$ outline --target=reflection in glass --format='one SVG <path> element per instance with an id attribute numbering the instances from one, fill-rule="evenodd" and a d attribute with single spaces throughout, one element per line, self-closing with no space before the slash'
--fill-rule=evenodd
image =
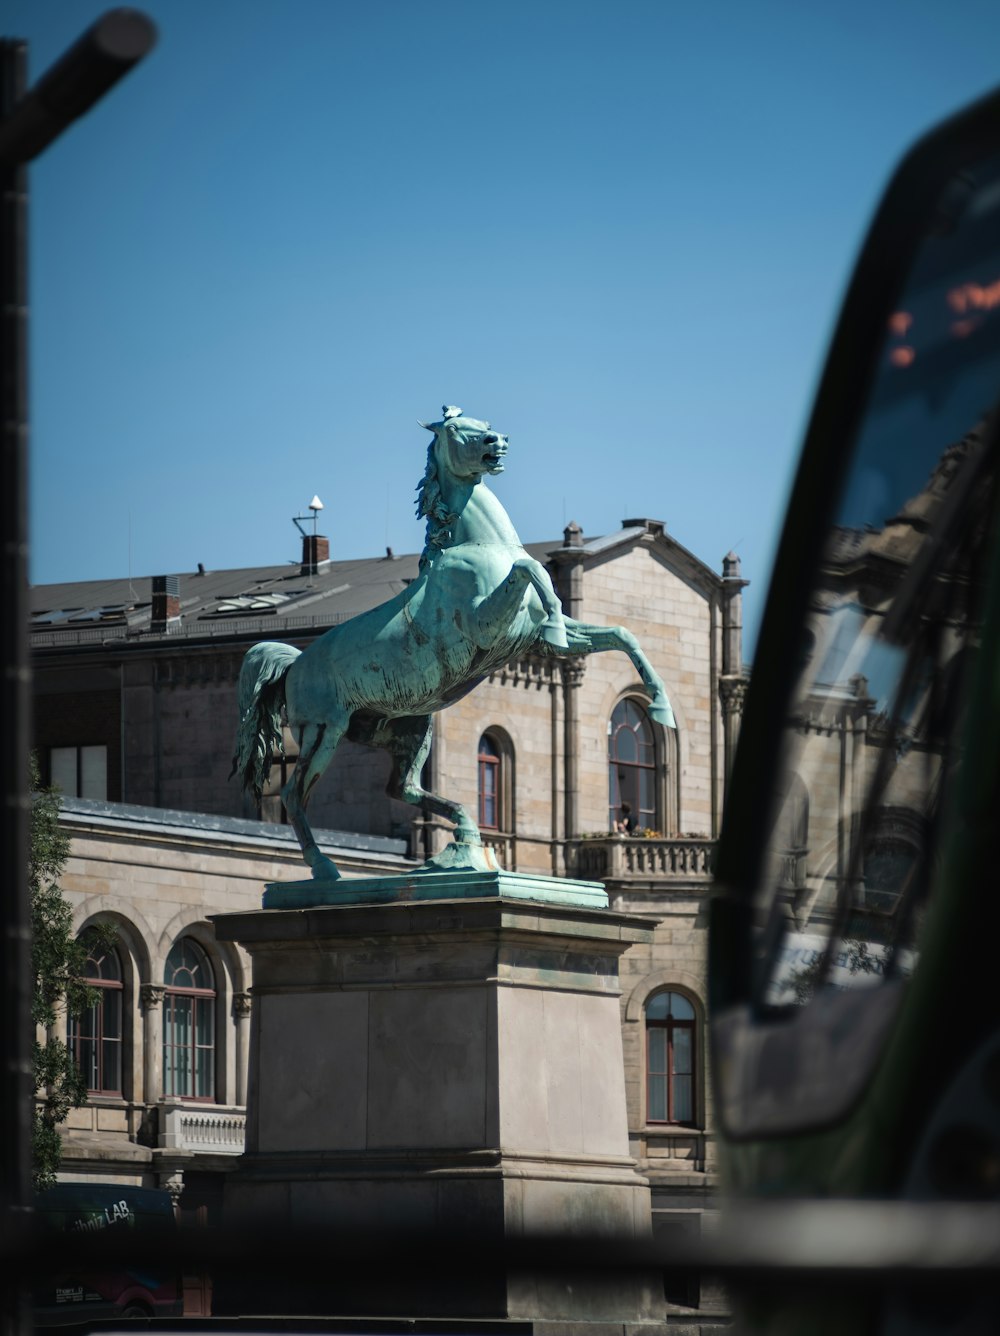
<path id="1" fill-rule="evenodd" d="M 978 186 L 957 226 L 928 238 L 887 330 L 883 358 L 813 585 L 804 659 L 784 731 L 785 770 L 775 795 L 775 819 L 766 870 L 758 895 L 758 999 L 768 1006 L 802 1005 L 820 989 L 861 989 L 910 972 L 915 964 L 943 789 L 956 767 L 963 671 L 978 645 L 983 556 L 996 473 L 994 418 L 984 410 L 996 400 L 1000 373 L 1000 247 L 996 244 L 1000 164 L 990 163 L 979 175 Z"/>

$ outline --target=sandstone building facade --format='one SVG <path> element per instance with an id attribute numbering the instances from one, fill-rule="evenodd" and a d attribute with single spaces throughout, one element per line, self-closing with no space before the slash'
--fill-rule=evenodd
<path id="1" fill-rule="evenodd" d="M 92 962 L 103 1004 L 72 1033 L 93 1088 L 89 1105 L 72 1116 L 63 1174 L 171 1186 L 187 1209 L 210 1210 L 226 1167 L 241 1147 L 251 978 L 239 947 L 215 941 L 211 915 L 259 906 L 262 883 L 302 875 L 296 847 L 276 794 L 296 759 L 290 734 L 257 810 L 228 778 L 236 719 L 236 682 L 243 653 L 256 640 L 279 639 L 303 646 L 328 627 L 391 597 L 417 576 L 417 556 L 330 562 L 326 539 L 311 536 L 296 566 L 40 587 L 32 592 L 36 746 L 45 778 L 61 785 L 72 855 L 63 883 L 81 932 L 102 919 L 119 927 L 116 951 Z M 509 664 L 437 718 L 427 785 L 470 806 L 504 867 L 604 881 L 613 904 L 657 923 L 653 946 L 631 950 L 622 962 L 622 1014 L 631 1145 L 664 1223 L 696 1226 L 713 1180 L 712 1112 L 705 1067 L 706 891 L 745 684 L 741 639 L 742 579 L 732 553 L 717 574 L 678 544 L 658 521 L 639 517 L 604 537 L 588 538 L 572 523 L 559 541 L 528 546 L 547 565 L 568 615 L 591 623 L 628 626 L 667 685 L 678 727 L 668 731 L 650 721 L 636 671 L 624 654 L 606 653 L 570 661 L 533 657 Z M 345 874 L 405 869 L 448 841 L 447 825 L 383 794 L 389 757 L 345 742 L 310 803 L 310 817 Z"/>

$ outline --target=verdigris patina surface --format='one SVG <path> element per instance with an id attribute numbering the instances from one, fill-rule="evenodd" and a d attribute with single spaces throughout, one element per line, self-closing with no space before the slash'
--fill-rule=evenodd
<path id="1" fill-rule="evenodd" d="M 527 652 L 569 657 L 616 649 L 628 654 L 651 698 L 650 718 L 672 728 L 675 722 L 665 689 L 631 633 L 622 628 L 587 625 L 565 617 L 546 568 L 526 553 L 504 509 L 483 480 L 502 471 L 509 440 L 484 422 L 464 416 L 459 408 L 445 406 L 441 422 L 425 424 L 432 433 L 425 473 L 418 487 L 418 514 L 428 520 L 418 579 L 392 600 L 334 627 L 302 651 L 281 642 L 258 643 L 246 654 L 239 680 L 239 725 L 233 771 L 258 800 L 273 756 L 281 747 L 282 711 L 299 738 L 301 755 L 281 797 L 314 879 L 339 879 L 337 867 L 319 851 L 305 814 L 307 801 L 342 738 L 387 749 L 394 760 L 387 794 L 427 808 L 455 823 L 454 842 L 430 861 L 435 869 L 488 869 L 489 865 L 477 826 L 465 806 L 421 787 L 421 772 L 431 746 L 434 713 L 456 702 L 501 665 Z"/>

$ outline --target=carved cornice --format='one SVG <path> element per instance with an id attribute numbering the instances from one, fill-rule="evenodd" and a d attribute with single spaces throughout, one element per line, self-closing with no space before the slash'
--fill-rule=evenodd
<path id="1" fill-rule="evenodd" d="M 172 688 L 235 683 L 238 679 L 243 657 L 242 652 L 205 652 L 167 658 L 156 661 L 156 680 L 158 686 Z"/>
<path id="2" fill-rule="evenodd" d="M 489 675 L 488 681 L 493 685 L 519 687 L 551 688 L 555 680 L 555 661 L 547 657 L 526 656 L 521 659 L 509 662 Z"/>

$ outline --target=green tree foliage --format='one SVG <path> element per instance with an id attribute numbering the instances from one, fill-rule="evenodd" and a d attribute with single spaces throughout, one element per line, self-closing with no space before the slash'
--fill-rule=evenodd
<path id="1" fill-rule="evenodd" d="M 97 990 L 83 984 L 89 947 L 73 935 L 72 911 L 56 883 L 68 858 L 69 840 L 58 824 L 59 798 L 56 790 L 40 788 L 37 764 L 32 757 L 32 797 L 29 865 L 34 992 L 31 1014 L 37 1030 L 34 1045 L 34 1073 L 36 1100 L 33 1134 L 33 1177 L 36 1190 L 54 1183 L 61 1153 L 58 1125 L 65 1120 L 71 1109 L 86 1103 L 86 1084 L 66 1043 L 53 1033 L 62 1020 L 62 1009 L 71 1016 L 81 1016 L 98 998 Z M 43 1042 L 39 1042 L 37 1026 L 47 1031 Z"/>

